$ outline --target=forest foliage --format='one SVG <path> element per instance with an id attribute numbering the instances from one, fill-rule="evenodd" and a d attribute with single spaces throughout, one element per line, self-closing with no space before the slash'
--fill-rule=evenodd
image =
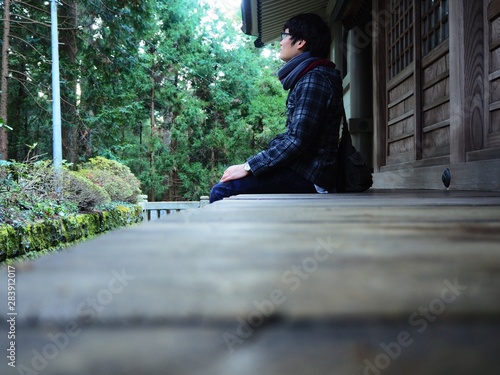
<path id="1" fill-rule="evenodd" d="M 266 145 L 270 138 L 284 127 L 285 93 L 275 75 L 281 64 L 272 46 L 266 54 L 253 46 L 253 39 L 240 32 L 241 19 L 239 14 L 227 15 L 203 0 L 62 0 L 58 8 L 59 26 L 63 156 L 67 164 L 84 173 L 90 159 L 100 157 L 117 161 L 127 166 L 140 181 L 142 193 L 148 194 L 150 200 L 198 200 L 201 195 L 206 195 L 228 165 L 240 163 Z M 0 9 L 5 14 L 1 25 L 3 45 L 8 42 L 8 51 L 2 51 L 2 69 L 8 68 L 7 108 L 0 124 L 0 133 L 8 142 L 0 158 L 21 162 L 30 151 L 38 158 L 50 160 L 52 153 L 52 115 L 50 27 L 50 3 L 31 0 L 3 2 Z M 90 177 L 98 179 L 103 177 L 95 173 Z M 5 17 L 7 3 L 9 15 Z"/>

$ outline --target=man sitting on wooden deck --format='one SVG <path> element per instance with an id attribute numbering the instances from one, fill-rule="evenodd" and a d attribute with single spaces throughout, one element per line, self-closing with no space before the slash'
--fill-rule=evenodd
<path id="1" fill-rule="evenodd" d="M 331 35 L 329 27 L 317 14 L 300 14 L 285 22 L 280 44 L 280 58 L 287 63 L 278 71 L 278 76 L 285 90 L 290 90 L 287 99 L 287 130 L 274 138 L 266 149 L 248 159 L 246 163 L 228 167 L 224 173 L 220 182 L 213 187 L 210 194 L 211 203 L 233 195 L 245 194 L 294 193 L 324 193 L 333 189 L 336 163 L 335 153 L 338 146 L 339 129 L 342 112 L 342 81 L 340 71 L 335 68 L 335 64 L 327 59 L 330 51 Z"/>

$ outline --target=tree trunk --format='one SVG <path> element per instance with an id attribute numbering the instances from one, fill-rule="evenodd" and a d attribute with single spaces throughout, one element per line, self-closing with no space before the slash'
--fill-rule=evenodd
<path id="1" fill-rule="evenodd" d="M 0 158 L 7 161 L 8 155 L 8 137 L 6 125 L 8 122 L 8 84 L 9 64 L 9 60 L 8 56 L 9 52 L 10 24 L 10 0 L 4 0 L 4 12 L 3 21 L 4 25 L 3 32 L 2 60 L 1 83 L 0 117 L 3 121 L 3 126 L 0 127 Z"/>

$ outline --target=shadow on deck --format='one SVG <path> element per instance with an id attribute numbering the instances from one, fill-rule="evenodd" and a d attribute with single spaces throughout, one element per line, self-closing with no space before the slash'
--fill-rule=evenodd
<path id="1" fill-rule="evenodd" d="M 280 195 L 238 196 L 202 208 L 184 211 L 164 219 L 116 231 L 61 252 L 0 271 L 2 281 L 13 275 L 16 281 L 15 314 L 3 316 L 1 342 L 4 349 L 14 342 L 16 368 L 8 367 L 9 359 L 0 363 L 2 374 L 86 375 L 90 374 L 257 375 L 323 375 L 500 374 L 500 192 L 408 191 L 372 191 L 357 195 Z M 7 285 L 3 283 L 0 300 L 8 302 Z M 6 338 L 14 326 L 15 340 Z M 6 321 L 15 315 L 15 326 Z"/>

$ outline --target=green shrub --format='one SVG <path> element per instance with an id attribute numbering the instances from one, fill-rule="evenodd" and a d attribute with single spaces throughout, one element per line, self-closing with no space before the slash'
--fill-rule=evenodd
<path id="1" fill-rule="evenodd" d="M 80 210 L 87 211 L 92 210 L 97 205 L 110 202 L 111 200 L 109 195 L 105 189 L 95 184 L 88 179 L 72 171 L 66 169 L 62 171 L 63 188 L 61 193 L 63 199 L 75 204 L 79 207 Z"/>
<path id="2" fill-rule="evenodd" d="M 9 162 L 2 165 L 0 175 L 5 178 L 1 178 L 0 192 L 7 192 L 40 197 L 51 197 L 53 190 L 53 174 L 51 162 L 47 161 L 35 161 L 27 163 Z"/>
<path id="3" fill-rule="evenodd" d="M 118 163 L 98 156 L 85 164 L 87 168 L 75 173 L 64 166 L 60 169 L 60 178 L 56 176 L 51 160 L 28 160 L 24 163 L 5 161 L 0 162 L 0 222 L 19 227 L 29 223 L 51 218 L 63 217 L 83 211 L 101 210 L 99 207 L 113 202 L 122 202 L 136 204 L 139 192 L 139 180 L 130 172 L 129 168 Z"/>
<path id="4" fill-rule="evenodd" d="M 130 168 L 116 161 L 107 159 L 99 156 L 94 158 L 89 159 L 89 161 L 83 165 L 83 169 L 87 175 L 90 171 L 100 171 L 104 173 L 97 174 L 99 173 L 88 174 L 93 177 L 88 177 L 93 181 L 106 189 L 111 197 L 117 197 L 116 200 L 126 202 L 133 203 L 137 203 L 137 196 L 141 193 L 140 182 L 130 170 Z M 106 178 L 110 175 L 114 176 L 114 178 Z"/>
<path id="5" fill-rule="evenodd" d="M 0 164 L 0 223 L 5 223 L 17 227 L 21 226 L 29 222 L 34 222 L 48 218 L 67 215 L 78 212 L 78 207 L 74 204 L 65 200 L 56 199 L 54 181 L 54 176 L 52 167 L 49 161 L 42 162 L 38 162 L 24 163 L 9 162 Z"/>
<path id="6" fill-rule="evenodd" d="M 115 174 L 108 170 L 90 169 L 83 169 L 77 172 L 79 175 L 83 176 L 102 188 L 108 193 L 112 201 L 134 203 L 137 201 L 136 196 L 127 182 Z"/>
<path id="7" fill-rule="evenodd" d="M 0 161 L 0 183 L 3 183 L 3 180 L 6 179 L 9 173 L 8 172 L 8 167 L 9 163 L 5 161 L 1 160 Z"/>
<path id="8" fill-rule="evenodd" d="M 60 179 L 57 178 L 52 164 L 49 160 L 26 163 L 10 163 L 8 167 L 10 172 L 9 176 L 12 181 L 5 197 L 10 201 L 10 206 L 19 207 L 30 212 L 31 219 L 50 217 L 57 214 L 59 202 L 63 202 L 75 205 L 81 210 L 90 210 L 96 205 L 111 201 L 108 193 L 101 187 L 91 181 L 64 167 L 60 171 Z"/>
<path id="9" fill-rule="evenodd" d="M 128 168 L 102 158 L 96 158 L 94 164 L 88 163 L 93 168 L 75 172 L 64 166 L 56 173 L 51 161 L 28 160 L 23 163 L 0 161 L 0 261 L 18 256 L 29 256 L 32 252 L 45 251 L 49 248 L 97 234 L 110 229 L 139 222 L 141 218 L 141 208 L 136 203 L 137 192 L 140 192 L 138 180 L 131 174 Z M 87 211 L 85 215 L 78 214 Z M 132 204 L 126 203 L 128 199 Z"/>

